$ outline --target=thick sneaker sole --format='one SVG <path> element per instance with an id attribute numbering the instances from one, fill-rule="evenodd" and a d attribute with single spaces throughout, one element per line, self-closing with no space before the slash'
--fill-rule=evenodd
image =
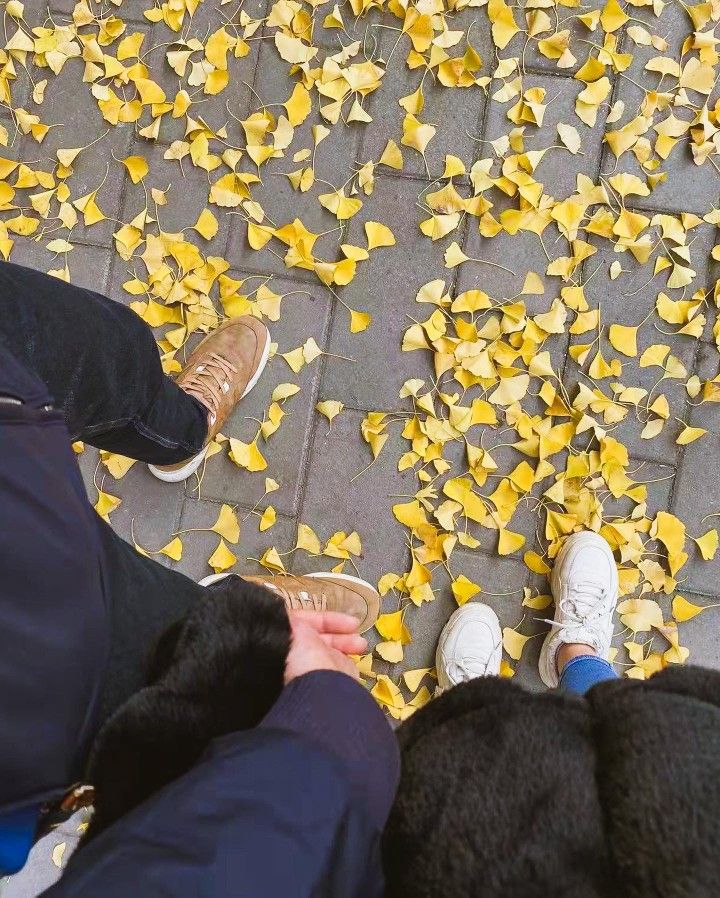
<path id="1" fill-rule="evenodd" d="M 334 574 L 327 572 L 317 572 L 301 576 L 314 579 L 331 579 L 343 581 L 364 587 L 373 591 L 377 596 L 377 607 L 372 608 L 368 606 L 368 614 L 365 622 L 360 622 L 361 628 L 359 632 L 365 632 L 373 626 L 379 613 L 380 597 L 375 588 L 369 583 L 360 578 L 345 574 Z M 199 581 L 199 585 L 207 587 L 233 574 L 229 572 L 208 575 Z"/>
<path id="2" fill-rule="evenodd" d="M 198 585 L 206 587 L 214 583 L 233 575 L 231 573 L 225 572 L 223 573 L 218 573 L 209 575 L 198 581 Z"/>
<path id="3" fill-rule="evenodd" d="M 380 596 L 376 588 L 366 581 L 361 578 L 346 574 L 335 574 L 331 572 L 317 572 L 303 575 L 309 578 L 324 579 L 332 579 L 346 582 L 367 588 L 373 592 L 377 597 L 377 603 L 376 607 L 372 607 L 368 606 L 368 614 L 365 620 L 360 623 L 360 633 L 364 633 L 373 627 L 379 614 L 380 608 Z"/>
<path id="4" fill-rule="evenodd" d="M 199 469 L 203 462 L 207 453 L 207 446 L 180 468 L 169 469 L 148 465 L 149 470 L 155 477 L 164 482 L 175 483 L 184 481 Z M 240 399 L 245 398 L 256 385 L 266 366 L 269 358 L 271 339 L 268 331 L 259 365 L 255 373 L 248 383 Z"/>
<path id="5" fill-rule="evenodd" d="M 551 591 L 554 597 L 559 590 L 559 582 L 560 570 L 569 551 L 573 551 L 584 542 L 597 546 L 597 539 L 603 539 L 593 532 L 574 534 L 574 539 L 571 543 L 566 540 L 556 557 L 550 577 Z M 538 665 L 541 681 L 549 688 L 557 688 L 559 684 L 559 679 L 554 656 L 551 658 L 548 648 L 555 630 L 551 627 L 542 644 Z M 614 587 L 616 595 L 619 587 L 616 566 L 615 569 Z"/>

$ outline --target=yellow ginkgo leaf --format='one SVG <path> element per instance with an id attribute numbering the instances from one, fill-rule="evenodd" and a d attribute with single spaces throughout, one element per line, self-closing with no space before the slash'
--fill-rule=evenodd
<path id="1" fill-rule="evenodd" d="M 197 221 L 193 227 L 199 234 L 207 240 L 211 239 L 217 234 L 219 227 L 218 221 L 210 210 L 204 209 L 201 213 Z"/>
<path id="2" fill-rule="evenodd" d="M 102 462 L 113 477 L 118 480 L 125 476 L 136 462 L 136 460 L 114 453 L 102 450 L 100 454 Z"/>
<path id="3" fill-rule="evenodd" d="M 98 491 L 98 499 L 94 506 L 95 510 L 102 518 L 108 522 L 110 513 L 117 509 L 123 500 L 99 489 Z"/>
<path id="4" fill-rule="evenodd" d="M 511 678 L 515 675 L 515 671 L 513 667 L 506 660 L 502 658 L 500 666 L 499 676 L 505 678 Z"/>
<path id="5" fill-rule="evenodd" d="M 158 551 L 158 554 L 163 554 L 175 561 L 182 560 L 183 544 L 179 537 L 174 537 L 171 541 Z"/>
<path id="6" fill-rule="evenodd" d="M 672 607 L 672 614 L 676 621 L 680 623 L 688 621 L 695 617 L 707 608 L 712 606 L 701 606 L 690 602 L 681 595 L 677 595 L 673 598 Z"/>
<path id="7" fill-rule="evenodd" d="M 223 504 L 221 508 L 217 519 L 210 529 L 228 541 L 234 544 L 238 542 L 240 534 L 240 526 L 235 511 L 227 504 Z"/>
<path id="8" fill-rule="evenodd" d="M 707 434 L 707 430 L 697 427 L 692 427 L 685 424 L 682 431 L 675 440 L 678 445 L 687 445 L 704 436 Z"/>
<path id="9" fill-rule="evenodd" d="M 695 542 L 699 549 L 704 560 L 708 561 L 713 560 L 718 548 L 719 542 L 718 532 L 715 528 L 711 528 L 702 536 L 696 539 Z"/>
<path id="10" fill-rule="evenodd" d="M 620 603 L 617 607 L 621 622 L 633 632 L 648 632 L 654 627 L 660 627 L 664 624 L 662 611 L 657 602 L 649 599 L 629 599 Z"/>
<path id="11" fill-rule="evenodd" d="M 618 351 L 629 357 L 636 357 L 638 352 L 637 345 L 637 339 L 638 327 L 634 327 L 616 324 L 612 324 L 609 329 L 609 339 L 612 346 Z"/>
<path id="12" fill-rule="evenodd" d="M 432 668 L 421 668 L 404 671 L 403 674 L 403 679 L 407 688 L 410 692 L 415 693 L 418 689 L 422 680 L 432 671 Z"/>
<path id="13" fill-rule="evenodd" d="M 378 632 L 384 639 L 389 640 L 397 641 L 404 645 L 411 642 L 411 636 L 403 622 L 404 613 L 400 611 L 390 613 L 382 614 L 377 618 L 375 626 Z"/>
<path id="14" fill-rule="evenodd" d="M 257 437 L 253 442 L 249 444 L 234 438 L 230 438 L 230 447 L 229 458 L 239 467 L 243 468 L 251 472 L 261 471 L 267 469 L 267 462 L 260 451 L 257 446 Z"/>
<path id="15" fill-rule="evenodd" d="M 554 602 L 552 595 L 546 594 L 541 594 L 536 596 L 528 595 L 523 599 L 523 606 L 528 607 L 534 610 L 544 610 L 550 606 Z"/>
<path id="16" fill-rule="evenodd" d="M 312 102 L 308 91 L 301 83 L 296 83 L 291 96 L 288 101 L 283 104 L 287 112 L 287 117 L 291 126 L 296 127 L 304 122 L 312 110 Z"/>
<path id="17" fill-rule="evenodd" d="M 512 532 L 505 529 L 501 529 L 499 534 L 498 547 L 498 553 L 501 555 L 507 555 L 520 549 L 525 543 L 525 537 L 521 534 Z"/>
<path id="18" fill-rule="evenodd" d="M 295 395 L 300 392 L 300 388 L 297 384 L 289 383 L 282 383 L 275 387 L 271 396 L 271 400 L 274 402 L 280 402 Z"/>
<path id="19" fill-rule="evenodd" d="M 396 242 L 395 238 L 391 230 L 385 225 L 378 222 L 368 221 L 364 225 L 369 251 L 379 247 L 387 247 L 394 246 Z"/>
<path id="20" fill-rule="evenodd" d="M 213 569 L 215 573 L 221 573 L 229 569 L 237 562 L 237 558 L 228 547 L 222 536 L 216 548 L 208 560 L 208 565 Z"/>
<path id="21" fill-rule="evenodd" d="M 545 292 L 545 287 L 543 282 L 539 275 L 532 271 L 528 271 L 522 288 L 520 292 L 521 295 L 543 295 Z"/>
<path id="22" fill-rule="evenodd" d="M 504 627 L 502 633 L 503 648 L 514 661 L 520 661 L 524 647 L 530 637 L 521 634 L 509 627 Z"/>
<path id="23" fill-rule="evenodd" d="M 403 157 L 400 149 L 393 140 L 388 140 L 388 142 L 379 161 L 379 164 L 383 164 L 394 169 L 399 170 L 403 170 Z"/>
<path id="24" fill-rule="evenodd" d="M 342 402 L 335 400 L 324 400 L 317 403 L 315 407 L 317 411 L 324 415 L 331 422 L 343 410 L 344 406 Z"/>
<path id="25" fill-rule="evenodd" d="M 149 168 L 147 161 L 143 157 L 134 155 L 127 157 L 121 161 L 126 168 L 133 183 L 136 184 L 148 174 Z"/>
<path id="26" fill-rule="evenodd" d="M 350 331 L 353 333 L 359 333 L 365 331 L 372 321 L 372 317 L 369 313 L 350 309 Z"/>
<path id="27" fill-rule="evenodd" d="M 437 130 L 435 126 L 420 122 L 415 115 L 408 113 L 403 120 L 403 134 L 401 139 L 401 143 L 418 151 L 419 153 L 424 154 L 429 143 L 435 135 Z"/>
<path id="28" fill-rule="evenodd" d="M 402 642 L 395 640 L 381 642 L 376 645 L 374 650 L 381 658 L 389 663 L 399 663 L 403 658 L 404 654 Z"/>
<path id="29" fill-rule="evenodd" d="M 481 592 L 481 588 L 463 575 L 452 581 L 451 585 L 452 591 L 458 605 L 462 606 L 476 595 Z"/>
<path id="30" fill-rule="evenodd" d="M 453 241 L 447 248 L 444 255 L 445 263 L 445 268 L 453 268 L 469 260 L 469 258 L 462 250 L 457 242 Z"/>
<path id="31" fill-rule="evenodd" d="M 549 574 L 551 570 L 550 566 L 545 562 L 543 558 L 534 551 L 527 551 L 522 558 L 529 569 L 535 573 L 543 575 Z"/>
<path id="32" fill-rule="evenodd" d="M 296 549 L 302 549 L 311 554 L 320 555 L 322 552 L 321 544 L 317 536 L 311 527 L 303 523 L 298 523 L 297 533 Z"/>
<path id="33" fill-rule="evenodd" d="M 259 531 L 263 532 L 271 528 L 275 524 L 277 517 L 276 512 L 273 506 L 268 506 L 261 515 L 259 523 Z"/>
<path id="34" fill-rule="evenodd" d="M 577 130 L 574 126 L 560 123 L 557 126 L 558 134 L 563 144 L 571 153 L 576 154 L 580 151 L 581 145 L 581 140 Z"/>

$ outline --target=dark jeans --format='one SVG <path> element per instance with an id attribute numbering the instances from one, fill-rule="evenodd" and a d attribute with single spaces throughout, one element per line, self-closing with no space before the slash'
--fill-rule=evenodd
<path id="1" fill-rule="evenodd" d="M 152 332 L 132 310 L 104 296 L 23 267 L 4 262 L 0 266 L 0 341 L 28 371 L 34 373 L 46 386 L 57 408 L 62 410 L 72 440 L 83 440 L 94 446 L 153 464 L 174 464 L 195 455 L 203 446 L 207 432 L 206 409 L 164 375 Z"/>

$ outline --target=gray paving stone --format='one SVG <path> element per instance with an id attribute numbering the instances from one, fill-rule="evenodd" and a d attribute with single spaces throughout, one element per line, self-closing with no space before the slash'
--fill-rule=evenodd
<path id="1" fill-rule="evenodd" d="M 573 9 L 557 7 L 556 9 L 548 12 L 553 24 L 552 29 L 541 33 L 534 38 L 527 39 L 525 32 L 515 36 L 502 53 L 502 57 L 519 55 L 526 71 L 545 72 L 561 75 L 574 73 L 584 63 L 591 48 L 581 42 L 588 39 L 589 33 L 586 27 L 576 19 L 580 12 L 573 14 Z M 558 69 L 557 60 L 551 59 L 540 52 L 538 45 L 540 41 L 550 39 L 557 33 L 569 30 L 569 47 L 578 60 L 573 65 Z M 526 18 L 515 8 L 515 19 L 518 26 L 524 29 L 528 28 Z"/>
<path id="2" fill-rule="evenodd" d="M 507 444 L 508 434 L 514 442 L 515 435 L 511 432 L 499 433 L 505 424 L 499 414 L 499 427 L 480 425 L 473 428 L 466 435 L 469 443 L 474 446 L 482 445 L 489 453 L 498 466 L 497 472 L 490 475 L 482 487 L 475 487 L 475 492 L 484 497 L 491 495 L 514 468 L 523 461 L 535 468 L 538 460 L 530 458 Z M 507 530 L 525 536 L 525 545 L 508 559 L 513 561 L 522 558 L 523 553 L 543 543 L 544 529 L 544 518 L 533 499 L 537 500 L 554 483 L 554 473 L 532 487 L 527 499 L 521 500 L 507 525 Z M 452 465 L 448 473 L 438 484 L 440 490 L 446 479 L 469 475 L 464 441 L 455 441 L 446 445 L 443 458 Z M 474 551 L 495 558 L 499 532 L 467 520 L 467 531 L 482 544 L 476 551 L 458 547 L 464 557 Z M 558 473 L 564 471 L 567 463 L 567 450 L 562 450 L 548 459 Z M 523 407 L 530 413 L 529 403 L 523 403 Z"/>
<path id="3" fill-rule="evenodd" d="M 315 184 L 305 193 L 294 189 L 286 175 L 313 164 L 311 159 L 294 164 L 293 155 L 302 149 L 314 150 L 312 126 L 327 124 L 320 114 L 314 97 L 313 110 L 303 124 L 296 128 L 291 146 L 286 150 L 284 158 L 270 160 L 259 169 L 262 183 L 253 187 L 252 196 L 262 207 L 270 224 L 280 227 L 299 218 L 310 232 L 322 235 L 314 245 L 315 258 L 331 261 L 343 258 L 340 248 L 348 223 L 338 221 L 334 215 L 319 204 L 318 197 L 343 187 L 358 169 L 358 149 L 363 125 L 359 123 L 334 127 L 331 132 L 318 146 L 314 158 Z M 283 261 L 288 247 L 273 238 L 262 250 L 256 251 L 249 246 L 247 239 L 247 227 L 239 216 L 227 247 L 228 258 L 236 266 L 278 274 L 287 274 L 316 284 L 318 280 L 314 272 L 295 267 L 289 270 Z M 279 66 L 276 46 L 266 43 L 261 47 L 252 100 L 252 112 L 260 110 L 265 102 L 275 116 L 283 115 L 285 111 L 279 104 L 286 102 L 292 94 L 297 79 L 288 75 L 284 64 Z M 258 172 L 248 160 L 244 160 L 245 170 Z M 239 143 L 244 146 L 244 134 Z"/>
<path id="4" fill-rule="evenodd" d="M 219 543 L 220 537 L 212 531 L 198 529 L 212 527 L 220 513 L 221 503 L 188 498 L 183 508 L 179 527 L 179 531 L 195 531 L 180 534 L 184 544 L 183 558 L 172 566 L 192 579 L 198 580 L 214 572 L 207 562 Z M 279 516 L 273 528 L 261 533 L 258 528 L 258 517 L 236 509 L 241 529 L 239 542 L 235 544 L 226 543 L 238 560 L 229 571 L 241 575 L 271 575 L 257 561 L 268 548 L 275 546 L 280 553 L 289 551 L 294 545 L 296 528 L 293 520 Z M 263 503 L 258 510 L 263 511 L 267 503 Z M 267 504 L 272 504 L 273 497 L 269 497 Z"/>
<path id="5" fill-rule="evenodd" d="M 688 420 L 692 426 L 704 428 L 712 432 L 720 432 L 720 408 L 716 402 L 702 402 L 702 393 L 692 401 Z M 715 345 L 699 344 L 694 372 L 703 383 L 718 376 L 720 365 L 720 355 Z"/>
<path id="6" fill-rule="evenodd" d="M 90 93 L 90 85 L 82 85 L 83 63 L 81 59 L 69 59 L 58 76 L 49 78 L 44 101 L 38 112 L 44 124 L 53 125 L 40 145 L 29 135 L 24 136 L 21 147 L 21 158 L 28 160 L 40 160 L 48 171 L 57 164 L 56 150 L 87 146 L 103 134 L 100 140 L 77 157 L 73 166 L 73 174 L 65 180 L 71 192 L 71 202 L 97 190 L 97 204 L 107 219 L 90 226 L 84 225 L 82 213 L 78 213 L 78 223 L 72 231 L 72 238 L 96 245 L 109 246 L 119 216 L 125 182 L 126 171 L 119 161 L 128 155 L 135 127 L 129 123 L 112 127 L 104 120 L 96 103 Z"/>
<path id="7" fill-rule="evenodd" d="M 90 502 L 96 504 L 98 488 L 121 499 L 122 503 L 110 516 L 111 523 L 116 532 L 128 542 L 133 543 L 133 539 L 148 552 L 156 552 L 170 541 L 179 522 L 180 513 L 185 496 L 182 484 L 171 484 L 160 481 L 151 474 L 145 464 L 136 462 L 121 480 L 115 480 L 103 465 L 98 463 L 98 453 L 93 447 L 88 446 L 78 459 Z M 152 556 L 160 563 L 170 567 L 171 561 L 166 555 L 157 554 Z"/>
<path id="8" fill-rule="evenodd" d="M 672 499 L 672 510 L 685 524 L 689 535 L 699 537 L 712 528 L 720 530 L 720 524 L 716 517 L 705 518 L 720 511 L 720 410 L 716 403 L 707 402 L 692 408 L 690 422 L 692 426 L 707 429 L 707 434 L 684 448 L 678 471 L 676 485 Z M 689 539 L 686 548 L 691 559 L 680 573 L 684 581 L 678 588 L 713 595 L 719 594 L 720 555 L 711 561 L 703 560 L 697 547 Z M 702 346 L 700 350 L 697 372 L 701 380 L 711 379 L 718 374 L 718 355 L 714 347 Z"/>
<path id="9" fill-rule="evenodd" d="M 74 249 L 67 254 L 58 255 L 47 250 L 46 243 L 53 238 L 49 237 L 41 242 L 28 237 L 18 237 L 9 257 L 11 262 L 45 272 L 64 268 L 66 258 L 70 274 L 70 279 L 73 284 L 102 293 L 106 292 L 112 259 L 112 251 L 108 248 L 75 243 Z"/>
<path id="10" fill-rule="evenodd" d="M 716 607 L 699 614 L 691 620 L 679 625 L 680 644 L 691 651 L 687 663 L 699 665 L 713 669 L 720 669 L 720 640 L 718 636 L 720 629 L 720 610 Z M 683 596 L 694 604 L 702 606 L 717 603 L 717 596 L 710 601 L 706 595 L 695 595 L 685 591 L 681 591 Z"/>
<path id="11" fill-rule="evenodd" d="M 146 0 L 123 0 L 119 3 L 103 3 L 103 16 L 113 14 L 127 22 L 147 22 L 143 14 L 148 7 Z M 58 13 L 67 17 L 71 17 L 78 0 L 51 0 L 49 6 L 52 14 Z"/>
<path id="12" fill-rule="evenodd" d="M 221 7 L 218 0 L 202 0 L 192 17 L 186 16 L 180 33 L 175 33 L 162 22 L 155 24 L 153 31 L 152 50 L 148 62 L 158 83 L 163 87 L 169 99 L 173 100 L 179 89 L 184 88 L 194 100 L 188 113 L 195 119 L 201 117 L 216 131 L 227 125 L 230 145 L 244 146 L 244 137 L 233 117 L 246 118 L 255 101 L 250 88 L 254 80 L 263 31 L 262 26 L 248 43 L 251 52 L 241 58 L 235 58 L 233 51 L 228 54 L 228 70 L 230 77 L 228 86 L 217 96 L 205 95 L 202 88 L 190 86 L 186 80 L 191 70 L 189 64 L 184 78 L 180 78 L 167 62 L 166 53 L 173 48 L 168 43 L 181 39 L 186 40 L 195 37 L 204 42 L 210 34 L 224 26 L 229 34 L 243 33 L 235 23 L 237 9 L 242 8 L 252 19 L 262 19 L 267 15 L 268 0 L 244 0 L 240 7 L 236 4 Z M 165 144 L 185 137 L 186 117 L 174 119 L 171 114 L 165 114 L 160 126 L 159 139 Z M 199 52 L 192 61 L 202 58 Z"/>
<path id="13" fill-rule="evenodd" d="M 0 146 L 0 156 L 5 159 L 10 159 L 14 161 L 22 161 L 22 150 L 23 136 L 19 128 L 16 120 L 7 109 L 0 110 L 0 124 L 7 132 L 8 146 Z M 16 106 L 22 105 L 17 96 L 19 90 L 13 90 L 13 104 Z"/>
<path id="14" fill-rule="evenodd" d="M 156 233 L 159 226 L 164 232 L 183 232 L 186 240 L 198 246 L 204 256 L 224 256 L 226 244 L 231 230 L 240 226 L 243 220 L 228 210 L 209 203 L 210 183 L 206 172 L 193 166 L 188 157 L 182 163 L 164 158 L 167 147 L 158 145 L 139 137 L 131 148 L 132 154 L 144 157 L 150 168 L 148 175 L 136 185 L 128 179 L 119 220 L 127 224 L 147 206 L 151 215 L 157 219 L 158 226 L 152 225 L 148 226 L 148 233 Z M 197 233 L 192 227 L 206 208 L 216 217 L 219 227 L 216 236 L 208 241 Z M 152 187 L 167 192 L 167 205 L 157 207 L 151 195 Z"/>
<path id="15" fill-rule="evenodd" d="M 412 377 L 423 377 L 430 386 L 434 376 L 430 354 L 424 351 L 400 352 L 403 334 L 413 321 L 427 320 L 435 306 L 414 302 L 417 291 L 430 280 L 445 276 L 449 289 L 454 273 L 444 268 L 443 252 L 453 239 L 461 240 L 460 232 L 433 243 L 420 232 L 415 206 L 418 198 L 418 183 L 410 179 L 377 178 L 375 192 L 351 223 L 348 240 L 357 245 L 366 246 L 364 223 L 370 220 L 392 224 L 397 245 L 373 251 L 369 260 L 359 263 L 354 280 L 340 294 L 342 301 L 352 308 L 372 314 L 372 324 L 363 333 L 351 334 L 346 311 L 336 307 L 328 351 L 356 360 L 355 364 L 339 362 L 327 365 L 321 388 L 322 397 L 339 399 L 347 405 L 368 410 L 408 409 L 406 401 L 398 399 L 398 393 L 405 380 Z M 383 364 L 382 359 L 392 360 L 390 364 Z"/>
<path id="16" fill-rule="evenodd" d="M 394 31 L 388 31 L 381 39 L 381 53 L 388 66 L 382 87 L 371 99 L 368 109 L 374 123 L 368 126 L 362 148 L 363 160 L 379 161 L 388 140 L 393 139 L 401 149 L 404 160 L 403 174 L 431 179 L 440 177 L 443 173 L 445 154 L 452 154 L 464 160 L 469 168 L 480 147 L 478 142 L 486 100 L 485 92 L 477 86 L 462 89 L 446 88 L 434 79 L 434 73 L 430 71 L 423 77 L 424 69 L 410 70 L 405 62 L 411 46 L 409 40 L 404 37 L 393 52 L 399 34 Z M 425 101 L 423 110 L 416 116 L 422 123 L 436 125 L 438 130 L 426 149 L 427 169 L 422 155 L 412 148 L 401 145 L 405 109 L 399 105 L 399 100 L 414 93 L 421 83 Z M 478 28 L 473 33 L 474 46 L 483 59 L 484 65 L 478 75 L 491 75 L 493 58 L 489 42 L 490 34 L 488 28 Z M 458 16 L 461 21 L 467 23 L 479 17 L 477 10 L 468 10 Z M 449 51 L 452 55 L 463 55 L 464 43 Z M 455 113 L 448 116 L 448 107 L 451 103 L 455 108 Z M 395 174 L 394 170 L 387 169 L 388 174 Z M 462 23 L 458 28 L 468 26 Z"/>
<path id="17" fill-rule="evenodd" d="M 599 162 L 607 107 L 602 107 L 599 113 L 596 126 L 590 129 L 575 115 L 575 100 L 586 85 L 570 77 L 560 77 L 556 75 L 527 75 L 523 80 L 523 90 L 537 87 L 545 90 L 546 108 L 541 128 L 528 123 L 524 129 L 525 150 L 542 150 L 554 144 L 562 146 L 556 130 L 558 123 L 570 124 L 577 129 L 582 142 L 581 151 L 575 155 L 564 149 L 550 149 L 536 168 L 533 176 L 544 185 L 544 192 L 558 199 L 563 199 L 575 193 L 577 174 L 582 173 L 596 180 L 599 169 Z M 507 118 L 507 113 L 519 102 L 517 98 L 504 105 L 494 100 L 489 107 L 483 137 L 487 141 L 495 140 L 516 126 Z M 490 155 L 491 148 L 486 146 L 483 157 Z"/>
<path id="18" fill-rule="evenodd" d="M 330 430 L 324 418 L 317 422 L 299 517 L 300 522 L 312 524 L 321 540 L 325 540 L 337 531 L 358 531 L 363 545 L 363 556 L 356 560 L 358 575 L 374 583 L 386 572 L 403 573 L 409 557 L 406 541 L 408 533 L 391 514 L 393 504 L 409 500 L 416 491 L 416 479 L 410 470 L 399 474 L 396 463 L 407 447 L 400 435 L 401 425 L 391 423 L 387 430 L 389 437 L 382 452 L 371 467 L 372 455 L 359 433 L 364 414 L 347 408 L 335 419 Z M 330 559 L 313 559 L 299 552 L 292 568 L 297 573 L 333 566 L 337 562 Z M 395 610 L 396 601 L 390 593 L 384 603 L 384 610 Z M 345 571 L 355 573 L 348 564 Z"/>
<path id="19" fill-rule="evenodd" d="M 481 289 L 497 301 L 512 300 L 520 295 L 527 272 L 535 272 L 541 277 L 545 285 L 544 295 L 522 297 L 528 311 L 532 314 L 548 311 L 554 298 L 558 297 L 563 283 L 559 277 L 545 275 L 549 261 L 540 239 L 532 232 L 520 231 L 512 237 L 504 231 L 491 238 L 482 237 L 476 219 L 471 218 L 463 250 L 472 259 L 479 259 L 483 262 L 470 261 L 463 263 L 458 269 L 456 293 L 471 289 Z M 567 254 L 568 246 L 564 238 L 559 238 L 556 245 L 557 230 L 549 226 L 543 236 L 551 259 Z"/>
<path id="20" fill-rule="evenodd" d="M 656 73 L 646 71 L 644 67 L 651 58 L 663 55 L 679 60 L 682 43 L 695 29 L 681 4 L 665 4 L 660 19 L 656 18 L 650 10 L 632 8 L 633 24 L 643 23 L 648 31 L 668 39 L 669 49 L 662 54 L 654 48 L 634 44 L 626 35 L 622 49 L 633 54 L 633 62 L 627 72 L 620 76 L 615 99 L 625 102 L 624 115 L 611 127 L 617 130 L 637 115 L 647 89 L 664 89 L 672 83 Z M 705 213 L 720 200 L 720 175 L 710 160 L 698 167 L 693 161 L 688 139 L 682 139 L 654 173 L 665 172 L 668 176 L 666 181 L 657 185 L 648 198 L 639 198 L 635 204 L 639 208 Z M 632 152 L 625 152 L 619 161 L 606 146 L 601 169 L 605 176 L 625 171 L 643 178 L 645 173 Z M 673 107 L 672 114 L 683 120 L 691 120 L 694 114 L 690 108 Z M 706 100 L 704 96 L 691 91 L 691 100 L 699 104 Z M 666 118 L 667 113 L 656 113 L 655 124 Z M 656 135 L 652 130 L 647 136 L 653 143 Z M 709 109 L 715 104 L 714 94 L 710 99 Z"/>
<path id="21" fill-rule="evenodd" d="M 684 417 L 688 398 L 683 379 L 667 379 L 658 384 L 663 372 L 657 367 L 639 368 L 638 360 L 645 349 L 654 344 L 666 344 L 685 367 L 689 376 L 692 372 L 697 345 L 696 338 L 672 333 L 675 328 L 661 320 L 653 310 L 659 292 L 664 292 L 675 300 L 683 297 L 683 290 L 667 290 L 667 279 L 662 272 L 656 278 L 652 276 L 655 255 L 646 265 L 639 265 L 629 252 L 616 255 L 613 244 L 604 241 L 593 241 L 599 251 L 587 260 L 584 270 L 585 294 L 591 308 L 600 308 L 603 330 L 600 347 L 605 359 L 619 358 L 623 363 L 623 376 L 605 378 L 598 385 L 606 395 L 612 395 L 611 383 L 620 382 L 624 385 L 652 390 L 652 402 L 662 392 L 670 404 L 671 418 L 657 437 L 646 441 L 640 437 L 646 416 L 639 422 L 633 409 L 614 431 L 614 435 L 625 444 L 633 455 L 661 462 L 672 462 L 677 458 L 679 448 L 674 441 L 682 428 L 674 417 Z M 707 262 L 714 235 L 712 227 L 702 226 L 693 232 L 697 236 L 691 247 L 692 266 L 698 273 L 688 291 L 706 286 L 707 280 Z M 638 332 L 638 359 L 628 359 L 613 349 L 607 338 L 607 329 L 613 323 L 631 326 L 639 325 L 647 317 L 647 321 Z M 576 394 L 579 381 L 592 387 L 592 382 L 569 355 L 565 370 L 564 383 L 573 399 Z M 592 332 L 572 337 L 571 345 L 589 344 L 596 335 Z M 609 275 L 610 265 L 617 260 L 622 264 L 623 272 L 614 282 Z M 595 354 L 594 349 L 582 370 L 586 372 Z"/>
<path id="22" fill-rule="evenodd" d="M 223 454 L 209 459 L 199 487 L 195 478 L 188 481 L 188 492 L 201 498 L 231 502 L 250 509 L 263 497 L 265 476 L 274 477 L 281 485 L 281 490 L 272 494 L 268 501 L 281 513 L 293 516 L 297 510 L 304 471 L 307 464 L 308 442 L 313 422 L 317 415 L 314 408 L 321 371 L 321 358 L 312 362 L 295 375 L 284 359 L 277 355 L 272 359 L 254 390 L 239 404 L 222 430 L 225 435 L 248 442 L 252 440 L 270 403 L 273 390 L 279 383 L 296 382 L 302 390 L 282 404 L 286 414 L 278 431 L 265 442 L 261 436 L 258 445 L 268 464 L 267 470 L 250 473 L 238 467 Z M 272 340 L 277 343 L 279 352 L 287 352 L 301 346 L 309 337 L 314 337 L 320 347 L 324 347 L 330 304 L 323 287 L 311 288 L 309 295 L 306 286 L 277 278 L 268 285 L 278 293 L 296 292 L 282 301 L 280 322 L 268 322 Z M 260 282 L 250 281 L 248 287 L 252 290 Z M 243 277 L 236 272 L 230 271 L 231 276 Z"/>

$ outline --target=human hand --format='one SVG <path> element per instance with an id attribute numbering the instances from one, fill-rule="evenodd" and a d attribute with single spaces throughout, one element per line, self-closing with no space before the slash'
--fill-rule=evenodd
<path id="1" fill-rule="evenodd" d="M 347 654 L 361 654 L 367 650 L 367 641 L 357 633 L 358 622 L 352 616 L 336 612 L 290 611 L 289 616 L 292 633 L 292 639 L 285 670 L 285 680 L 286 684 L 295 678 L 316 670 L 330 670 L 343 673 L 359 680 L 359 674 L 355 665 Z"/>

